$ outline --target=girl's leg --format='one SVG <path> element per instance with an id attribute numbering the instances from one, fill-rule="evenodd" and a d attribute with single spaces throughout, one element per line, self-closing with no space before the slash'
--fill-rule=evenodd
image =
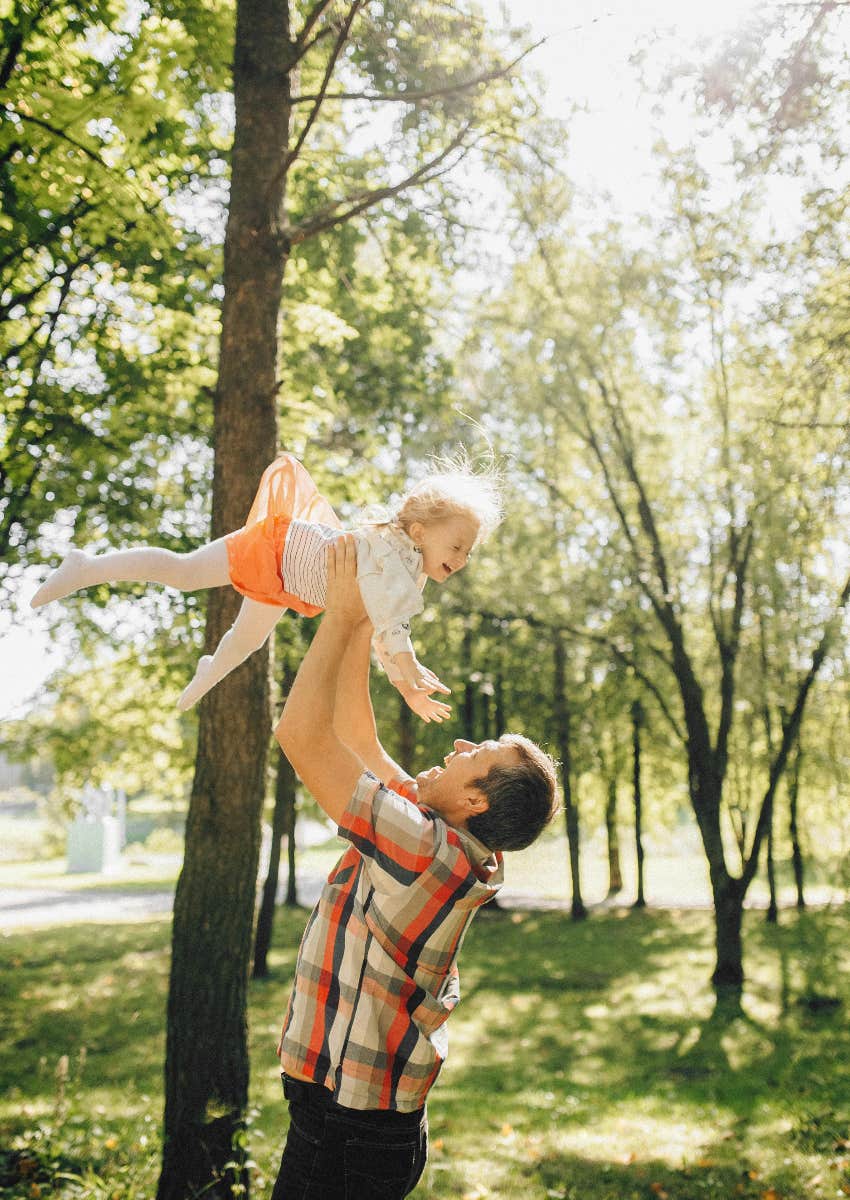
<path id="1" fill-rule="evenodd" d="M 280 607 L 257 602 L 246 597 L 243 601 L 234 624 L 221 640 L 213 656 L 203 656 L 199 661 L 194 678 L 183 692 L 178 702 L 178 707 L 182 712 L 193 705 L 220 680 L 265 643 L 284 610 Z"/>
<path id="2" fill-rule="evenodd" d="M 126 581 L 160 583 L 186 592 L 229 584 L 228 558 L 224 537 L 193 551 L 182 554 L 156 547 L 141 547 L 123 550 L 113 550 L 95 556 L 74 548 L 36 592 L 31 601 L 32 608 L 37 608 L 51 601 L 60 599 L 80 589 L 100 583 Z"/>

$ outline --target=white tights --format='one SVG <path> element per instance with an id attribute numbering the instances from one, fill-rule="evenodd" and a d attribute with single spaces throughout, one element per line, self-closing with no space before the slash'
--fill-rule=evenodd
<path id="1" fill-rule="evenodd" d="M 98 583 L 128 581 L 158 583 L 187 592 L 227 585 L 230 581 L 225 539 L 221 538 L 192 552 L 182 554 L 155 547 L 141 547 L 92 555 L 73 549 L 36 592 L 31 602 L 34 608 Z M 234 624 L 221 640 L 214 654 L 200 659 L 193 679 L 181 695 L 178 706 L 182 711 L 188 709 L 220 680 L 264 644 L 284 610 L 280 607 L 255 601 L 245 597 Z"/>

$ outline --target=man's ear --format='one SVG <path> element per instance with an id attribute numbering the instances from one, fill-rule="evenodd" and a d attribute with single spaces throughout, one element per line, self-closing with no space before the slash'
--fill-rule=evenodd
<path id="1" fill-rule="evenodd" d="M 489 801 L 486 795 L 481 791 L 477 789 L 471 789 L 464 797 L 467 808 L 470 815 L 479 815 L 489 809 Z"/>

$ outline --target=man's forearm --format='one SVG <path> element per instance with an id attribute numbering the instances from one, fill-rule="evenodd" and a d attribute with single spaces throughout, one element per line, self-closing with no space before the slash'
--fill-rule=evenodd
<path id="1" fill-rule="evenodd" d="M 348 643 L 338 677 L 334 717 L 334 727 L 341 740 L 349 746 L 363 761 L 368 768 L 384 782 L 405 778 L 407 774 L 386 752 L 378 736 L 369 686 L 371 649 L 371 627 L 368 622 L 364 622 L 353 631 Z"/>
<path id="2" fill-rule="evenodd" d="M 363 761 L 339 736 L 333 722 L 338 677 L 352 627 L 350 622 L 328 610 L 302 662 L 275 732 L 282 749 L 303 782 L 326 813 L 338 823 L 363 767 Z"/>
<path id="3" fill-rule="evenodd" d="M 334 725 L 334 714 L 339 676 L 351 632 L 350 627 L 333 613 L 326 613 L 322 619 L 319 629 L 312 641 L 298 671 L 282 712 L 280 725 L 296 738 L 304 737 L 308 742 L 318 729 L 331 729 Z"/>

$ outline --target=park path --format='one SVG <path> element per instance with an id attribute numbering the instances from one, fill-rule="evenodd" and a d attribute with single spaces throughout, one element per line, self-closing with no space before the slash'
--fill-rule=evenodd
<path id="1" fill-rule="evenodd" d="M 58 926 L 81 922 L 131 922 L 171 912 L 174 898 L 174 888 L 151 889 L 123 888 L 119 886 L 82 888 L 75 890 L 32 886 L 0 887 L 0 931 L 7 932 L 22 928 Z M 318 896 L 325 877 L 318 875 L 297 877 L 299 902 L 313 906 Z M 285 891 L 286 879 L 281 884 L 281 899 Z"/>
<path id="2" fill-rule="evenodd" d="M 138 921 L 170 912 L 173 905 L 174 889 L 123 889 L 119 886 L 82 888 L 74 891 L 45 887 L 19 886 L 15 887 L 0 887 L 0 932 L 11 932 L 17 929 L 56 926 L 82 922 L 105 922 L 114 923 Z M 502 904 L 509 908 L 568 908 L 566 901 L 549 901 L 504 888 L 500 898 Z M 297 892 L 300 905 L 311 907 L 316 903 L 325 878 L 324 874 L 298 874 L 297 879 Z M 286 889 L 285 876 L 279 886 L 278 901 L 283 901 Z"/>
<path id="3" fill-rule="evenodd" d="M 123 888 L 117 884 L 72 890 L 28 885 L 0 887 L 0 934 L 26 928 L 42 928 L 84 922 L 132 922 L 172 912 L 174 888 Z M 507 909 L 530 910 L 569 910 L 569 901 L 530 894 L 506 885 L 499 894 L 500 906 Z M 324 873 L 297 873 L 298 903 L 311 908 L 316 903 L 325 879 Z M 711 907 L 709 899 L 684 898 L 675 894 L 660 894 L 650 897 L 651 908 L 673 908 L 706 909 Z M 846 896 L 828 888 L 815 887 L 807 890 L 807 901 L 812 908 L 846 901 Z M 631 895 L 621 895 L 587 905 L 594 910 L 631 906 Z M 278 904 L 284 900 L 287 882 L 285 875 L 279 886 Z M 752 897 L 746 907 L 764 908 L 763 898 Z M 790 904 L 790 897 L 783 896 L 783 906 Z"/>

